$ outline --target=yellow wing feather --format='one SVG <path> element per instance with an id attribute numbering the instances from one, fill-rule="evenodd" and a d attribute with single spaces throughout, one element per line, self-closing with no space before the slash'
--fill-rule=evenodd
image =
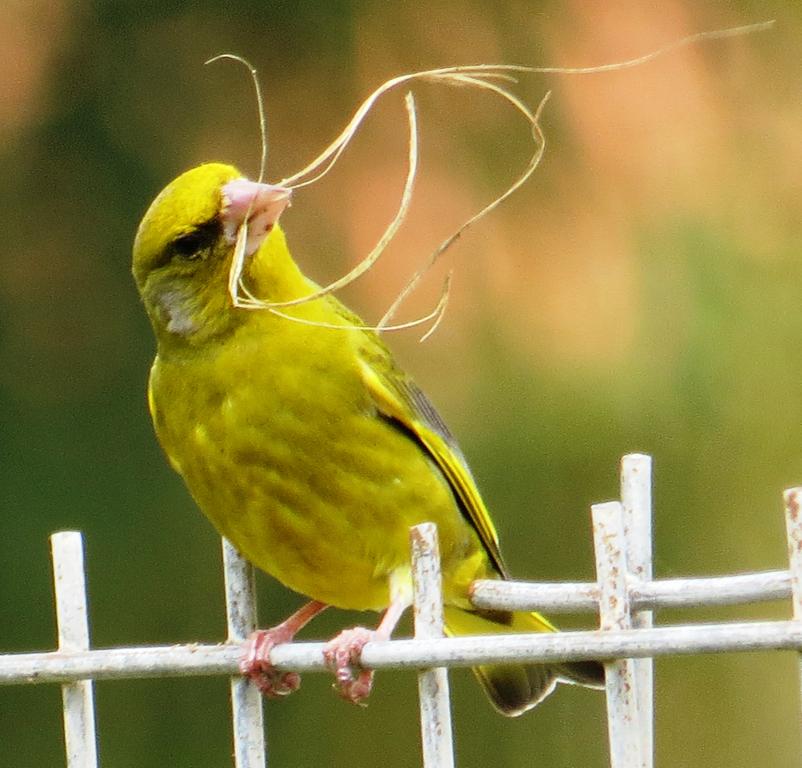
<path id="1" fill-rule="evenodd" d="M 500 551 L 497 532 L 462 453 L 454 438 L 430 401 L 411 379 L 393 366 L 387 356 L 378 354 L 378 365 L 362 360 L 362 369 L 364 380 L 379 411 L 413 434 L 425 449 L 446 478 L 471 526 L 475 529 L 488 555 L 499 574 L 506 578 L 507 573 Z"/>

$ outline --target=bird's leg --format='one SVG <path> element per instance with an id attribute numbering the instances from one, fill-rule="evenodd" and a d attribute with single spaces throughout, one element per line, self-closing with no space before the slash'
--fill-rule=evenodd
<path id="1" fill-rule="evenodd" d="M 335 687 L 342 698 L 354 704 L 362 704 L 369 695 L 372 688 L 374 672 L 361 666 L 361 651 L 368 642 L 389 640 L 392 632 L 409 604 L 407 600 L 396 599 L 389 605 L 375 631 L 361 627 L 355 627 L 344 631 L 327 643 L 324 653 L 325 662 L 335 674 Z"/>
<path id="2" fill-rule="evenodd" d="M 312 619 L 326 608 L 327 604 L 317 601 L 311 601 L 305 605 L 283 622 L 270 629 L 254 631 L 244 645 L 240 668 L 242 674 L 251 679 L 263 694 L 271 699 L 289 694 L 300 688 L 300 676 L 295 672 L 281 672 L 274 667 L 270 660 L 270 652 L 277 645 L 291 641 L 297 633 Z"/>

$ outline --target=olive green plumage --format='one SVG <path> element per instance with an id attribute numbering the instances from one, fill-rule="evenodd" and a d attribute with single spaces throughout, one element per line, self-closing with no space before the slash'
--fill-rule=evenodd
<path id="1" fill-rule="evenodd" d="M 134 246 L 133 273 L 156 336 L 158 349 L 150 376 L 149 401 L 157 436 L 170 461 L 207 517 L 251 562 L 297 592 L 341 608 L 380 610 L 410 593 L 408 529 L 426 520 L 438 524 L 449 633 L 550 631 L 554 628 L 538 614 L 471 613 L 467 590 L 473 579 L 505 577 L 495 529 L 457 444 L 425 396 L 397 365 L 383 341 L 331 295 L 281 311 L 303 320 L 340 327 L 332 329 L 279 317 L 267 311 L 234 308 L 228 293 L 228 277 L 234 246 L 221 217 L 224 185 L 241 176 L 231 165 L 207 164 L 182 174 L 157 197 L 141 223 Z M 558 676 L 596 685 L 601 679 L 601 667 L 591 664 L 554 668 L 511 666 L 481 668 L 476 672 L 498 709 L 516 715 L 540 700 Z M 247 263 L 242 277 L 252 294 L 268 301 L 285 301 L 306 295 L 318 288 L 301 273 L 290 254 L 282 231 L 276 223 Z"/>

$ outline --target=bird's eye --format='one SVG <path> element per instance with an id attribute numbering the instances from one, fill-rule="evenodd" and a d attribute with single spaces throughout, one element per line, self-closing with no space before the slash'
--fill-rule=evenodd
<path id="1" fill-rule="evenodd" d="M 215 244 L 221 234 L 221 226 L 219 220 L 212 219 L 176 237 L 163 252 L 164 264 L 176 258 L 185 262 L 203 260 L 211 254 Z"/>
<path id="2" fill-rule="evenodd" d="M 172 244 L 173 253 L 185 260 L 198 260 L 204 256 L 205 247 L 208 243 L 207 239 L 202 231 L 195 230 L 175 239 Z"/>

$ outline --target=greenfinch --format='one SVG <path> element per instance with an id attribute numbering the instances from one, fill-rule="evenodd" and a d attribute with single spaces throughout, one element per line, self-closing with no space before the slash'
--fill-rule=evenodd
<path id="1" fill-rule="evenodd" d="M 230 297 L 229 278 L 238 233 L 247 220 L 243 281 L 249 293 L 267 302 L 288 302 L 318 290 L 294 262 L 278 220 L 290 201 L 290 189 L 246 180 L 232 165 L 208 163 L 183 173 L 158 195 L 141 221 L 133 248 L 133 274 L 156 338 L 157 352 L 149 378 L 149 405 L 158 441 L 201 510 L 250 562 L 312 601 L 276 628 L 255 633 L 247 645 L 241 668 L 269 695 L 281 695 L 298 687 L 298 675 L 277 672 L 269 663 L 270 648 L 287 640 L 326 606 L 385 612 L 376 630 L 349 629 L 327 644 L 326 657 L 343 697 L 358 703 L 370 692 L 371 673 L 359 666 L 359 654 L 366 641 L 388 637 L 412 598 L 408 537 L 409 527 L 427 521 L 437 524 L 441 553 L 446 626 L 449 635 L 554 631 L 554 627 L 537 613 L 475 610 L 468 597 L 474 579 L 507 579 L 496 531 L 459 446 L 429 400 L 394 360 L 383 340 L 331 294 L 282 309 L 283 317 L 270 311 L 236 306 Z M 603 682 L 603 667 L 594 661 L 554 665 L 488 665 L 474 670 L 497 710 L 516 716 L 540 702 L 559 680 L 597 687 Z"/>

